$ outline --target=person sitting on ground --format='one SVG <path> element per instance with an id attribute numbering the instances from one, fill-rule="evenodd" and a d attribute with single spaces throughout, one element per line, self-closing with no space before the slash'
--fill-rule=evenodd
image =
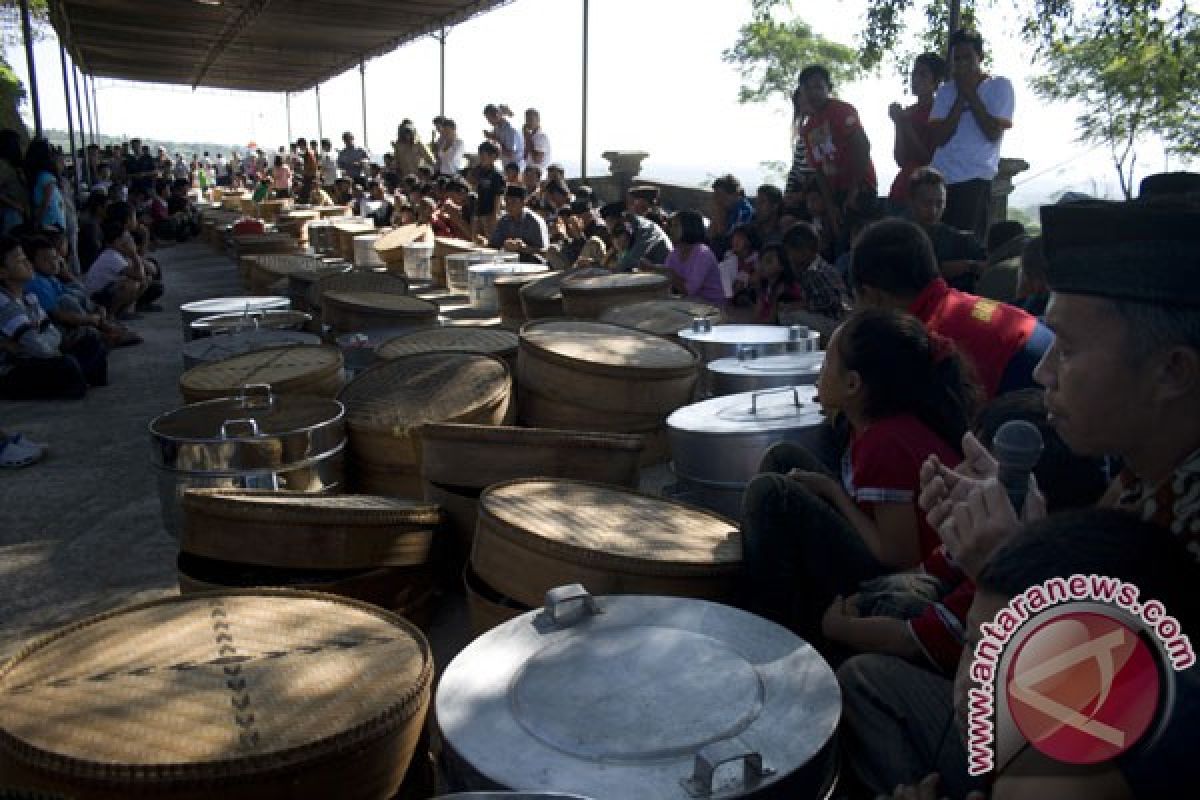
<path id="1" fill-rule="evenodd" d="M 750 224 L 755 227 L 761 240 L 765 244 L 771 244 L 781 242 L 786 229 L 783 224 L 784 208 L 783 192 L 776 186 L 769 184 L 764 184 L 757 189 L 754 205 L 754 213 Z"/>
<path id="2" fill-rule="evenodd" d="M 1019 276 L 1021 255 L 1030 237 L 1026 234 L 1024 226 L 1016 220 L 1002 220 L 991 225 L 988 231 L 986 267 L 976 284 L 975 291 L 981 296 L 1011 304 L 1015 301 Z"/>
<path id="3" fill-rule="evenodd" d="M 752 223 L 755 209 L 746 196 L 740 181 L 734 175 L 728 174 L 716 179 L 712 184 L 711 205 L 711 219 L 709 223 L 708 236 L 718 257 L 723 257 L 729 245 L 729 236 L 733 229 L 741 225 Z"/>
<path id="4" fill-rule="evenodd" d="M 723 284 L 727 297 L 734 301 L 736 305 L 745 306 L 754 304 L 753 288 L 757 283 L 757 270 L 760 252 L 764 245 L 754 225 L 742 225 L 732 231 L 730 248 L 725 258 L 720 264 Z"/>
<path id="5" fill-rule="evenodd" d="M 48 237 L 35 236 L 23 241 L 23 248 L 33 267 L 34 275 L 25 289 L 36 294 L 41 307 L 64 334 L 64 342 L 69 346 L 76 336 L 88 336 L 88 329 L 94 329 L 104 340 L 106 346 L 110 348 L 134 345 L 142 342 L 142 338 L 125 327 L 108 319 L 106 310 L 92 302 L 84 286 L 78 282 L 66 267 L 53 240 Z"/>
<path id="6" fill-rule="evenodd" d="M 931 167 L 921 167 L 914 171 L 910 179 L 909 200 L 913 221 L 922 227 L 931 240 L 939 270 L 951 288 L 973 293 L 979 277 L 987 267 L 986 250 L 973 233 L 953 228 L 941 221 L 946 205 L 946 184 L 941 174 Z"/>
<path id="7" fill-rule="evenodd" d="M 137 318 L 133 308 L 151 291 L 152 281 L 144 270 L 132 236 L 119 221 L 111 220 L 104 223 L 102 236 L 105 247 L 85 276 L 85 284 L 91 300 L 96 306 L 104 308 L 109 318 L 122 321 Z"/>
<path id="8" fill-rule="evenodd" d="M 89 195 L 80 214 L 77 241 L 81 270 L 84 275 L 103 248 L 101 227 L 108 202 L 108 196 L 102 191 L 93 191 Z"/>
<path id="9" fill-rule="evenodd" d="M 503 173 L 506 185 L 517 185 L 521 184 L 521 167 L 515 162 L 509 162 L 504 164 Z"/>
<path id="10" fill-rule="evenodd" d="M 470 172 L 470 178 L 478 198 L 474 228 L 476 236 L 490 236 L 495 227 L 498 216 L 500 201 L 506 185 L 505 178 L 496 165 L 499 154 L 499 148 L 491 142 L 482 142 L 478 148 L 479 164 Z"/>
<path id="11" fill-rule="evenodd" d="M 518 185 L 511 185 L 506 188 L 504 196 L 505 213 L 498 222 L 490 238 L 486 240 L 479 236 L 478 242 L 496 249 L 502 249 L 508 252 L 518 253 L 523 263 L 544 263 L 544 258 L 549 242 L 549 235 L 545 223 L 540 216 L 526 208 L 525 204 L 527 193 L 525 187 Z"/>
<path id="12" fill-rule="evenodd" d="M 908 207 L 911 175 L 919 168 L 929 165 L 935 148 L 934 132 L 929 120 L 935 93 L 945 78 L 946 70 L 945 60 L 939 54 L 926 52 L 915 59 L 910 78 L 911 93 L 917 98 L 917 103 L 905 108 L 898 103 L 892 103 L 887 110 L 895 128 L 893 156 L 900 169 L 892 184 L 888 198 L 894 211 L 899 212 Z"/>
<path id="13" fill-rule="evenodd" d="M 649 220 L 665 230 L 668 224 L 669 216 L 660 205 L 660 191 L 657 187 L 650 185 L 633 186 L 628 192 L 626 201 L 627 209 L 632 213 Z"/>
<path id="14" fill-rule="evenodd" d="M 394 207 L 388 199 L 383 187 L 377 180 L 371 180 L 368 185 L 368 196 L 372 207 L 367 217 L 373 221 L 376 228 L 389 227 L 392 223 Z"/>
<path id="15" fill-rule="evenodd" d="M 615 236 L 617 227 L 624 223 L 628 225 L 631 239 L 629 247 L 622 252 L 614 267 L 618 271 L 626 272 L 638 268 L 651 268 L 663 265 L 672 248 L 669 237 L 658 225 L 641 216 L 626 212 L 623 203 L 610 203 L 601 208 L 600 215 L 606 227 Z"/>
<path id="16" fill-rule="evenodd" d="M 0 234 L 8 234 L 12 229 L 24 226 L 28 221 L 31 211 L 29 206 L 30 194 L 25 175 L 21 138 L 15 129 L 3 127 L 0 131 Z"/>
<path id="17" fill-rule="evenodd" d="M 520 183 L 526 188 L 527 194 L 526 203 L 529 208 L 540 208 L 543 202 L 542 185 L 542 169 L 535 165 L 526 165 L 520 176 Z"/>
<path id="18" fill-rule="evenodd" d="M 107 350 L 97 336 L 78 339 L 69 353 L 62 350 L 62 336 L 41 307 L 35 294 L 24 289 L 33 276 L 33 269 L 18 241 L 14 237 L 0 236 L 0 395 L 15 400 L 52 399 L 58 398 L 77 399 L 85 395 L 89 386 L 107 385 Z"/>
<path id="19" fill-rule="evenodd" d="M 707 244 L 703 217 L 698 211 L 686 210 L 675 213 L 670 220 L 669 229 L 673 250 L 668 254 L 661 272 L 669 277 L 673 289 L 687 298 L 698 300 L 719 307 L 724 307 L 726 300 L 717 259 Z"/>
<path id="20" fill-rule="evenodd" d="M 976 408 L 978 392 L 966 366 L 949 341 L 927 331 L 917 318 L 893 310 L 867 309 L 851 315 L 832 335 L 817 384 L 818 399 L 826 413 L 844 415 L 851 428 L 851 444 L 843 456 L 842 478 L 839 482 L 813 454 L 797 444 L 781 443 L 768 450 L 742 501 L 743 541 L 748 601 L 754 611 L 797 630 L 809 641 L 817 641 L 819 617 L 837 596 L 849 596 L 864 580 L 915 567 L 941 544 L 917 505 L 921 466 L 931 452 L 956 464 L 960 456 L 956 448 Z"/>
<path id="21" fill-rule="evenodd" d="M 149 232 L 139 221 L 130 203 L 110 203 L 106 211 L 106 221 L 124 221 L 125 228 L 130 234 L 135 247 L 134 257 L 138 260 L 141 270 L 149 281 L 136 305 L 136 311 L 160 312 L 164 309 L 154 302 L 164 293 L 164 282 L 161 267 L 157 260 L 148 256 Z"/>
<path id="22" fill-rule="evenodd" d="M 607 248 L 603 239 L 587 227 L 593 217 L 589 203 L 585 200 L 576 200 L 568 208 L 561 211 L 558 218 L 564 229 L 564 238 L 559 247 L 551 253 L 548 259 L 554 269 L 567 269 L 586 266 L 599 266 L 604 263 L 607 253 Z"/>
<path id="23" fill-rule="evenodd" d="M 930 330 L 952 339 L 971 364 L 987 399 L 1008 391 L 1034 386 L 1033 370 L 1050 346 L 1054 335 L 1035 318 L 1018 309 L 951 288 L 940 275 L 930 239 L 916 223 L 897 219 L 888 219 L 871 224 L 857 238 L 852 253 L 849 280 L 859 307 L 882 307 L 908 311 L 923 321 Z"/>
<path id="24" fill-rule="evenodd" d="M 65 231 L 67 226 L 65 205 L 66 201 L 63 195 L 61 178 L 62 170 L 61 155 L 55 153 L 45 138 L 35 138 L 28 145 L 25 156 L 25 174 L 32 193 L 32 201 L 30 223 L 38 230 L 54 227 Z"/>
<path id="25" fill-rule="evenodd" d="M 21 434 L 10 434 L 0 429 L 0 468 L 20 468 L 32 465 L 44 457 L 46 449 L 44 444 L 34 442 Z"/>
<path id="26" fill-rule="evenodd" d="M 439 215 L 448 232 L 443 235 L 462 240 L 471 241 L 474 236 L 473 229 L 478 201 L 478 196 L 471 192 L 468 183 L 463 178 L 456 176 L 447 182 L 445 197 L 439 207 Z"/>
<path id="27" fill-rule="evenodd" d="M 573 198 L 567 183 L 559 179 L 546 181 L 543 191 L 543 199 L 545 208 L 555 215 L 569 210 Z"/>
<path id="28" fill-rule="evenodd" d="M 179 241 L 184 241 L 188 238 L 199 235 L 201 228 L 200 214 L 192 202 L 188 194 L 188 186 L 185 180 L 177 180 L 172 182 L 167 200 L 167 210 L 175 222 Z"/>
<path id="29" fill-rule="evenodd" d="M 805 325 L 819 332 L 827 339 L 835 324 L 845 316 L 850 307 L 849 292 L 834 267 L 821 257 L 819 250 L 820 240 L 817 232 L 810 223 L 799 222 L 792 225 L 784 234 L 783 243 L 789 262 L 792 266 L 801 294 L 798 302 L 790 299 L 779 308 L 780 323 Z"/>
<path id="30" fill-rule="evenodd" d="M 1050 291 L 1047 281 L 1047 269 L 1042 237 L 1039 235 L 1028 239 L 1022 251 L 1017 281 L 1016 297 L 1012 304 L 1041 319 L 1045 315 L 1050 297 Z"/>
<path id="31" fill-rule="evenodd" d="M 753 307 L 753 321 L 760 324 L 779 324 L 779 312 L 782 304 L 803 302 L 803 292 L 787 253 L 782 245 L 766 245 L 760 249 L 756 273 L 749 283 L 738 293 L 739 304 L 748 303 Z"/>

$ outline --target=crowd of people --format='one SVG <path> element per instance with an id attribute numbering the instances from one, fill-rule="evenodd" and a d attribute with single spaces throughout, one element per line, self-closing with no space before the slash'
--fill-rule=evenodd
<path id="1" fill-rule="evenodd" d="M 1200 622 L 1200 604 L 1192 590 L 1200 565 L 1200 184 L 1192 174 L 1152 176 L 1135 202 L 1084 201 L 1045 207 L 1036 237 L 1011 221 L 992 222 L 991 206 L 1003 135 L 1014 119 L 1011 83 L 983 72 L 983 39 L 972 31 L 952 35 L 950 63 L 930 52 L 915 59 L 910 84 L 916 103 L 891 105 L 898 175 L 885 196 L 879 193 L 869 139 L 853 106 L 835 96 L 829 72 L 818 64 L 802 70 L 794 95 L 796 154 L 785 186 L 762 185 L 750 196 L 733 174 L 713 181 L 710 207 L 667 211 L 658 187 L 641 184 L 607 203 L 586 185 L 568 183 L 534 108 L 516 129 L 507 105 L 487 104 L 482 140 L 470 154 L 454 120 L 438 116 L 428 142 L 404 119 L 389 152 L 377 161 L 346 132 L 336 153 L 329 139 L 299 140 L 269 157 L 264 151 L 171 158 L 134 142 L 106 153 L 85 153 L 95 181 L 77 216 L 55 155 L 39 140 L 22 154 L 7 130 L 0 140 L 0 194 L 4 226 L 0 246 L 0 392 L 13 397 L 76 396 L 105 383 L 107 349 L 138 341 L 125 322 L 154 307 L 163 279 L 146 245 L 195 232 L 187 190 L 215 186 L 252 189 L 257 203 L 273 197 L 344 206 L 382 226 L 424 223 L 439 236 L 468 240 L 562 269 L 584 267 L 661 272 L 679 295 L 720 307 L 731 320 L 805 324 L 823 333 L 826 354 L 816 391 L 829 420 L 828 447 L 819 452 L 784 443 L 771 448 L 746 492 L 742 512 L 747 607 L 800 633 L 838 667 L 844 706 L 841 741 L 850 778 L 863 792 L 918 798 L 949 796 L 1124 798 L 1156 795 L 1195 773 L 1189 744 L 1199 708 L 1195 669 L 1177 675 L 1155 739 L 1116 760 L 1087 767 L 1052 761 L 1034 746 L 1008 753 L 986 785 L 968 775 L 962 691 L 980 626 L 1012 597 L 1047 577 L 1097 573 L 1136 583 L 1188 628 Z M 1016 419 L 1037 427 L 1045 448 L 1016 509 L 992 449 L 998 429 Z M 26 464 L 39 445 L 5 436 L 6 465 Z"/>

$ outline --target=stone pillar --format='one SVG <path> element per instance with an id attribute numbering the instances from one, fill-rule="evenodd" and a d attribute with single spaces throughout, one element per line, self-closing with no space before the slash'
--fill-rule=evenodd
<path id="1" fill-rule="evenodd" d="M 601 154 L 610 163 L 610 172 L 618 186 L 618 199 L 624 198 L 625 194 L 633 184 L 635 179 L 641 172 L 641 164 L 648 156 L 648 152 L 636 151 L 608 151 Z"/>
<path id="2" fill-rule="evenodd" d="M 1016 175 L 1029 169 L 1030 165 L 1025 160 L 1017 158 L 1001 158 L 999 163 L 998 172 L 992 183 L 991 225 L 1007 219 L 1008 197 L 1014 190 L 1013 179 Z"/>

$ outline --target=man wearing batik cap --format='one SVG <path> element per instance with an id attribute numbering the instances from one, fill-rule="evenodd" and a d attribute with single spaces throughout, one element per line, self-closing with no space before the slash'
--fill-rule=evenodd
<path id="1" fill-rule="evenodd" d="M 505 213 L 499 220 L 488 242 L 490 247 L 520 254 L 522 262 L 531 263 L 541 262 L 549 242 L 548 232 L 544 220 L 538 215 L 526 208 L 527 189 L 520 185 L 510 185 L 505 189 L 504 198 Z"/>
<path id="2" fill-rule="evenodd" d="M 1057 336 L 1034 373 L 1043 386 L 1049 419 L 1066 444 L 1078 455 L 1119 455 L 1126 466 L 1098 505 L 1125 510 L 1172 532 L 1200 562 L 1200 305 L 1200 206 L 1178 198 L 1155 198 L 1124 204 L 1076 204 L 1043 208 L 1041 217 L 1050 299 L 1045 320 Z M 869 655 L 850 659 L 838 672 L 844 699 L 843 731 L 848 761 L 878 792 L 940 770 L 944 785 L 963 786 L 966 754 L 949 721 L 951 682 L 889 656 Z M 1114 761 L 1082 768 L 1053 762 L 1027 747 L 1003 771 L 1008 782 L 1022 784 L 1020 796 L 1091 797 L 1170 796 L 1171 781 L 1194 766 L 1194 731 L 1200 711 L 1195 667 L 1177 674 L 1176 697 L 1163 717 L 1170 723 L 1164 735 Z M 932 458 L 922 470 L 921 504 L 957 566 L 973 581 L 983 575 L 993 556 L 1027 524 L 1044 516 L 1045 504 L 1032 482 L 1019 520 L 999 480 L 997 461 L 969 434 L 963 441 L 964 462 L 952 472 Z"/>

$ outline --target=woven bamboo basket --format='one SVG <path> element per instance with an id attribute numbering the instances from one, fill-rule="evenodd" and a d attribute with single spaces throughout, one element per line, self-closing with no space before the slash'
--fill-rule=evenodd
<path id="1" fill-rule="evenodd" d="M 653 335 L 596 322 L 544 320 L 527 323 L 522 330 L 518 358 L 518 382 L 521 404 L 519 416 L 523 424 L 533 427 L 654 434 L 643 453 L 643 463 L 656 463 L 669 455 L 661 446 L 665 441 L 665 419 L 671 412 L 691 402 L 698 375 L 698 358 L 685 348 Z"/>
<path id="2" fill-rule="evenodd" d="M 596 433 L 501 426 L 447 424 L 427 424 L 418 429 L 421 453 L 421 474 L 426 500 L 444 507 L 448 525 L 458 545 L 458 557 L 465 559 L 470 552 L 475 530 L 479 493 L 490 485 L 520 478 L 543 477 L 582 480 L 636 488 L 639 480 L 639 462 L 644 444 L 643 437 L 636 435 Z"/>
<path id="3" fill-rule="evenodd" d="M 595 319 L 610 308 L 631 303 L 651 300 L 668 299 L 670 282 L 664 275 L 653 273 L 615 273 L 607 275 L 591 277 L 574 277 L 564 280 L 561 286 L 564 311 L 567 316 L 586 319 Z"/>
<path id="4" fill-rule="evenodd" d="M 441 327 L 414 332 L 391 339 L 377 349 L 378 358 L 387 360 L 413 354 L 441 352 L 466 352 L 499 356 L 515 370 L 516 354 L 519 340 L 516 334 L 508 331 L 483 328 L 457 327 Z"/>
<path id="5" fill-rule="evenodd" d="M 352 800 L 384 800 L 395 795 L 418 746 L 430 698 L 433 670 L 430 648 L 419 630 L 401 617 L 365 603 L 308 592 L 260 589 L 167 598 L 121 609 L 77 622 L 33 642 L 0 668 L 0 784 L 94 800 L 153 798 L 161 800 L 258 800 L 337 797 Z"/>
<path id="6" fill-rule="evenodd" d="M 423 497 L 422 484 L 415 468 L 411 465 L 403 466 L 380 465 L 356 459 L 350 459 L 347 463 L 347 481 L 356 491 L 384 497 L 414 499 Z"/>
<path id="7" fill-rule="evenodd" d="M 287 295 L 291 300 L 293 308 L 308 311 L 314 311 L 319 310 L 319 299 L 316 295 L 318 283 L 323 278 L 335 275 L 344 274 L 352 271 L 352 266 L 344 262 L 319 259 L 310 269 L 291 273 L 288 277 L 288 288 Z"/>
<path id="8" fill-rule="evenodd" d="M 355 235 L 370 234 L 377 232 L 375 226 L 372 222 L 352 221 L 347 221 L 335 221 L 333 225 L 336 246 L 335 253 L 343 259 L 353 263 L 354 257 L 354 247 L 353 242 Z"/>
<path id="9" fill-rule="evenodd" d="M 185 404 L 238 395 L 246 385 L 267 384 L 276 395 L 312 395 L 324 397 L 336 397 L 344 382 L 343 358 L 338 348 L 322 345 L 297 345 L 258 350 L 196 367 L 185 372 L 180 378 L 180 388 Z"/>
<path id="10" fill-rule="evenodd" d="M 239 209 L 245 216 L 259 217 L 259 210 L 258 206 L 251 197 L 245 196 L 239 197 Z"/>
<path id="11" fill-rule="evenodd" d="M 478 525 L 470 562 L 474 571 L 489 587 L 521 604 L 536 607 L 550 588 L 579 582 L 598 594 L 651 594 L 725 601 L 732 599 L 742 560 L 741 538 L 735 522 L 692 506 L 614 486 L 593 483 L 535 478 L 495 484 L 481 494 Z"/>
<path id="12" fill-rule="evenodd" d="M 308 243 L 307 228 L 308 223 L 318 220 L 320 216 L 318 212 L 311 210 L 292 209 L 281 214 L 276 222 L 276 229 L 280 232 L 292 236 L 303 246 Z"/>
<path id="13" fill-rule="evenodd" d="M 381 567 L 347 570 L 309 570 L 267 567 L 204 557 L 181 550 L 177 560 L 177 581 L 181 595 L 262 587 L 318 592 L 363 602 L 399 614 L 423 629 L 427 629 L 432 616 L 436 586 L 432 566 L 428 564 L 410 567 Z"/>
<path id="14" fill-rule="evenodd" d="M 548 273 L 515 273 L 510 275 L 503 275 L 496 278 L 494 285 L 497 296 L 497 303 L 502 325 L 507 328 L 517 331 L 527 320 L 521 300 L 520 290 L 525 286 L 546 277 Z"/>
<path id="15" fill-rule="evenodd" d="M 723 320 L 723 313 L 718 307 L 683 299 L 668 299 L 647 301 L 612 307 L 600 314 L 599 321 L 666 337 L 677 343 L 679 331 L 689 328 L 697 317 L 718 326 Z"/>
<path id="16" fill-rule="evenodd" d="M 563 301 L 562 285 L 566 280 L 608 276 L 611 272 L 604 269 L 591 267 L 550 273 L 541 279 L 522 287 L 519 292 L 525 317 L 531 321 L 565 316 Z"/>
<path id="17" fill-rule="evenodd" d="M 288 205 L 286 200 L 264 200 L 258 204 L 258 214 L 265 222 L 272 223 L 276 222 L 279 218 L 281 214 Z"/>
<path id="18" fill-rule="evenodd" d="M 415 242 L 433 241 L 434 235 L 432 230 L 429 226 L 413 224 L 398 227 L 383 235 L 374 245 L 376 251 L 387 266 L 389 271 L 403 274 L 404 258 L 404 247 Z"/>
<path id="19" fill-rule="evenodd" d="M 513 421 L 512 376 L 503 361 L 493 356 L 461 353 L 428 353 L 401 357 L 380 363 L 362 373 L 347 385 L 338 398 L 345 404 L 352 462 L 358 467 L 390 472 L 414 483 L 420 496 L 419 471 L 420 457 L 413 429 L 428 422 L 458 422 L 488 424 L 503 424 Z"/>
<path id="20" fill-rule="evenodd" d="M 428 328 L 437 325 L 439 309 L 436 304 L 422 299 L 385 290 L 356 289 L 352 290 L 330 290 L 322 288 L 321 312 L 323 321 L 338 333 L 387 329 L 399 330 Z M 369 277 L 397 279 L 393 274 L 369 274 Z"/>
<path id="21" fill-rule="evenodd" d="M 259 294 L 264 292 L 266 288 L 282 279 L 286 280 L 291 273 L 311 270 L 321 263 L 318 257 L 297 253 L 292 254 L 263 254 L 243 257 L 240 261 L 247 263 L 247 289 L 252 294 Z"/>
<path id="22" fill-rule="evenodd" d="M 315 206 L 310 209 L 318 213 L 321 219 L 328 219 L 348 216 L 348 210 L 346 206 L 342 205 L 330 205 L 326 206 Z"/>
<path id="23" fill-rule="evenodd" d="M 223 194 L 220 201 L 221 209 L 225 211 L 242 213 L 242 202 L 243 196 L 240 194 Z"/>
<path id="24" fill-rule="evenodd" d="M 502 595 L 484 582 L 468 564 L 461 573 L 467 602 L 468 616 L 472 634 L 476 637 L 532 609 Z"/>
<path id="25" fill-rule="evenodd" d="M 384 566 L 418 566 L 428 561 L 435 532 L 442 519 L 436 506 L 367 495 L 336 495 L 328 496 L 258 490 L 191 489 L 186 492 L 183 500 L 184 522 L 181 548 L 191 554 L 262 566 L 304 569 L 354 569 Z"/>

